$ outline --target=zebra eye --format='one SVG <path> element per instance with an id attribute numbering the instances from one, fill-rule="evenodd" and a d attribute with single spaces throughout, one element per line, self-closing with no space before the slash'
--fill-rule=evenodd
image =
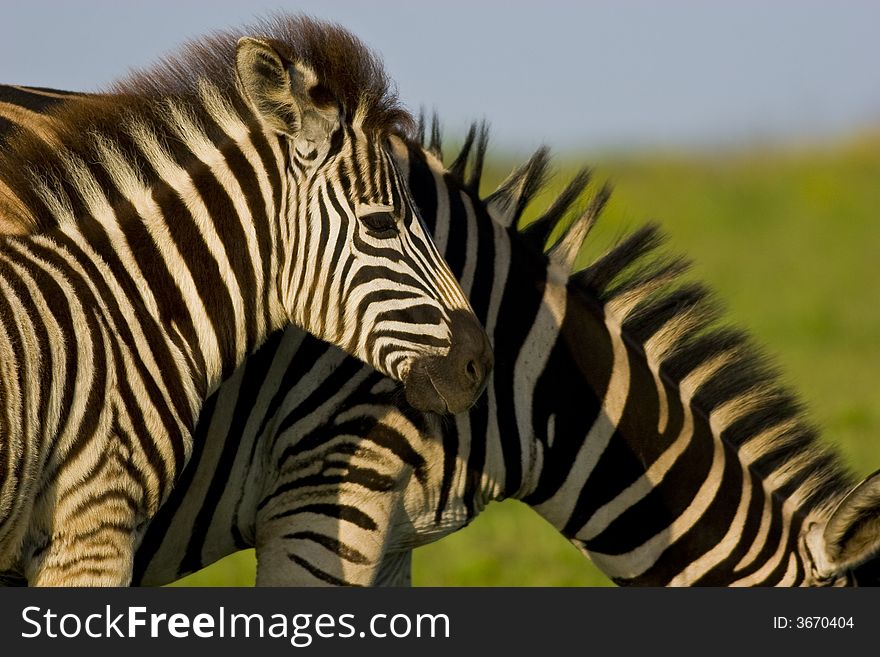
<path id="1" fill-rule="evenodd" d="M 361 219 L 370 235 L 377 238 L 391 238 L 398 234 L 399 231 L 398 224 L 394 216 L 388 212 L 374 212 L 362 216 Z"/>

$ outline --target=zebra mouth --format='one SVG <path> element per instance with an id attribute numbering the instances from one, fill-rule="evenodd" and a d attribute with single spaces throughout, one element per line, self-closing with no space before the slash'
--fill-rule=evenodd
<path id="1" fill-rule="evenodd" d="M 428 380 L 434 390 L 439 398 L 442 402 L 444 408 L 442 412 L 450 413 L 451 412 L 449 403 L 434 383 L 433 379 L 428 375 Z"/>
<path id="2" fill-rule="evenodd" d="M 404 383 L 406 400 L 416 410 L 441 414 L 454 414 L 467 411 L 475 402 L 485 388 L 486 377 L 475 379 L 470 371 L 461 377 L 450 373 L 448 364 L 441 358 L 432 357 L 423 359 L 414 363 Z"/>
<path id="3" fill-rule="evenodd" d="M 449 403 L 439 389 L 428 371 L 428 363 L 420 361 L 413 365 L 404 383 L 406 400 L 414 408 L 419 411 L 443 414 L 459 412 L 451 409 Z"/>
<path id="4" fill-rule="evenodd" d="M 493 354 L 487 335 L 474 317 L 462 311 L 454 311 L 450 316 L 452 337 L 449 351 L 444 355 L 427 355 L 414 360 L 404 382 L 406 398 L 409 404 L 417 410 L 453 414 L 467 411 L 479 397 L 486 385 L 493 363 Z"/>

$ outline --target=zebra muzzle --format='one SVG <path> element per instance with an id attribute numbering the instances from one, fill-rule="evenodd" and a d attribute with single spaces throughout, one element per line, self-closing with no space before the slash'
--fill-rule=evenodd
<path id="1" fill-rule="evenodd" d="M 407 402 L 417 410 L 446 414 L 464 412 L 472 406 L 484 390 L 493 364 L 493 353 L 485 330 L 473 316 L 464 311 L 454 311 L 451 316 L 451 326 L 452 340 L 449 352 L 444 356 L 426 356 L 414 362 L 404 383 Z"/>

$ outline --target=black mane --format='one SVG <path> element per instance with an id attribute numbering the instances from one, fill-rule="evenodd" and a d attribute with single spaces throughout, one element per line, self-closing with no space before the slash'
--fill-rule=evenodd
<path id="1" fill-rule="evenodd" d="M 663 254 L 664 235 L 656 224 L 648 224 L 628 235 L 582 269 L 570 273 L 568 291 L 588 303 L 607 307 L 626 299 L 628 310 L 619 319 L 624 340 L 642 352 L 647 340 L 675 320 L 682 326 L 670 333 L 660 365 L 660 375 L 674 389 L 699 366 L 722 356 L 726 362 L 701 380 L 690 404 L 707 420 L 714 410 L 737 399 L 746 400 L 726 412 L 734 416 L 719 438 L 736 453 L 745 445 L 758 448 L 758 456 L 748 467 L 762 479 L 791 467 L 775 493 L 784 500 L 802 486 L 807 490 L 798 512 L 804 514 L 814 509 L 829 510 L 855 485 L 853 474 L 844 467 L 838 455 L 823 442 L 798 397 L 783 384 L 776 367 L 746 331 L 726 325 L 714 293 L 704 284 L 683 281 L 690 264 L 684 259 Z M 508 229 L 541 254 L 552 259 L 556 248 L 580 225 L 575 248 L 579 249 L 609 198 L 611 188 L 603 186 L 591 196 L 586 193 L 590 179 L 589 170 L 583 168 L 542 215 L 522 228 L 518 226 L 525 210 L 545 185 L 550 156 L 543 147 L 483 201 L 498 204 L 512 210 L 513 220 Z M 461 184 L 477 194 L 487 146 L 486 124 L 472 125 L 449 172 Z M 423 116 L 417 130 L 422 146 L 442 157 L 440 129 L 435 115 L 427 143 Z"/>

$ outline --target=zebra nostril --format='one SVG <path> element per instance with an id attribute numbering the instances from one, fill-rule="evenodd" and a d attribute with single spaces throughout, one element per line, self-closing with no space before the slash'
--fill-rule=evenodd
<path id="1" fill-rule="evenodd" d="M 467 361 L 466 366 L 466 373 L 472 383 L 478 383 L 480 379 L 480 366 L 472 359 Z"/>

